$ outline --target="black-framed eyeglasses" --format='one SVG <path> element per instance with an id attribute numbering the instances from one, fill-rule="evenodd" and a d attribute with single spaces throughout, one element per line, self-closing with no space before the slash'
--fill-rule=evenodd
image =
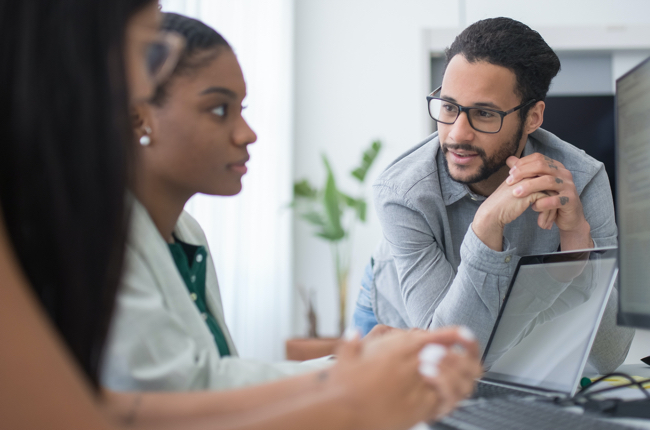
<path id="1" fill-rule="evenodd" d="M 498 133 L 502 127 L 504 117 L 535 102 L 534 98 L 507 111 L 502 111 L 494 109 L 482 107 L 466 107 L 450 101 L 436 97 L 434 96 L 440 92 L 442 87 L 440 86 L 427 97 L 429 115 L 436 121 L 445 124 L 454 124 L 462 112 L 466 113 L 470 126 L 477 131 L 491 134 Z"/>
<path id="2" fill-rule="evenodd" d="M 145 57 L 145 65 L 150 78 L 155 84 L 159 84 L 166 80 L 173 71 L 177 64 L 181 56 L 186 43 L 184 37 L 178 33 L 166 31 L 158 31 L 157 39 L 149 43 L 146 50 Z"/>

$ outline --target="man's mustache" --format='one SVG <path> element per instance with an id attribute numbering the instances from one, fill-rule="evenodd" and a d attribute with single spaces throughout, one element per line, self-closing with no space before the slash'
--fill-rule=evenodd
<path id="1" fill-rule="evenodd" d="M 445 154 L 450 150 L 462 150 L 475 153 L 484 158 L 486 155 L 485 151 L 481 147 L 476 147 L 466 143 L 455 144 L 451 144 L 443 143 L 442 148 Z"/>

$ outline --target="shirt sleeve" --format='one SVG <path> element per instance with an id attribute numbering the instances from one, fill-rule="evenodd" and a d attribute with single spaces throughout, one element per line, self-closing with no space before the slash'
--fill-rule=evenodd
<path id="1" fill-rule="evenodd" d="M 474 331 L 482 348 L 487 342 L 516 264 L 515 251 L 504 237 L 503 252 L 493 251 L 476 236 L 470 224 L 461 246 L 461 262 L 456 273 L 446 257 L 424 215 L 405 198 L 397 193 L 388 186 L 376 185 L 374 189 L 378 216 L 396 266 L 400 290 L 408 316 L 413 325 L 420 328 L 431 328 L 453 325 L 465 325 Z"/>
<path id="2" fill-rule="evenodd" d="M 590 226 L 592 239 L 596 248 L 601 247 L 606 247 L 617 246 L 617 229 L 614 210 L 614 205 L 610 185 L 607 174 L 602 164 L 601 167 L 594 177 L 586 184 L 580 196 L 584 214 L 586 219 Z"/>

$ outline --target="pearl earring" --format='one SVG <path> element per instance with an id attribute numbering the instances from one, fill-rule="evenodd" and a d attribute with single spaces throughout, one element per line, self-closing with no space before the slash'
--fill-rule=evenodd
<path id="1" fill-rule="evenodd" d="M 151 139 L 149 135 L 151 133 L 151 129 L 148 127 L 144 127 L 145 134 L 144 135 L 140 137 L 139 142 L 142 146 L 147 146 L 151 143 Z"/>

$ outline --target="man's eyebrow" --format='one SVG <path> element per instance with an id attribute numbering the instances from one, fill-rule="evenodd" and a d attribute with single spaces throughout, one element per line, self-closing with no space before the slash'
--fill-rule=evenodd
<path id="1" fill-rule="evenodd" d="M 494 108 L 492 109 L 500 110 L 500 107 L 495 104 L 491 102 L 481 102 L 473 104 L 473 106 L 480 107 L 485 107 Z"/>
<path id="2" fill-rule="evenodd" d="M 201 92 L 200 95 L 205 95 L 217 93 L 223 94 L 227 96 L 232 98 L 236 98 L 236 93 L 233 91 L 229 89 L 222 87 L 209 87 Z"/>
<path id="3" fill-rule="evenodd" d="M 452 97 L 446 96 L 443 93 L 442 95 L 441 93 L 440 98 L 446 100 L 456 103 L 458 102 Z"/>
<path id="4" fill-rule="evenodd" d="M 467 106 L 468 107 L 487 107 L 498 110 L 501 110 L 501 108 L 495 104 L 491 102 L 480 102 Z M 441 94 L 440 98 L 456 103 L 459 103 L 452 97 L 446 96 Z"/>

